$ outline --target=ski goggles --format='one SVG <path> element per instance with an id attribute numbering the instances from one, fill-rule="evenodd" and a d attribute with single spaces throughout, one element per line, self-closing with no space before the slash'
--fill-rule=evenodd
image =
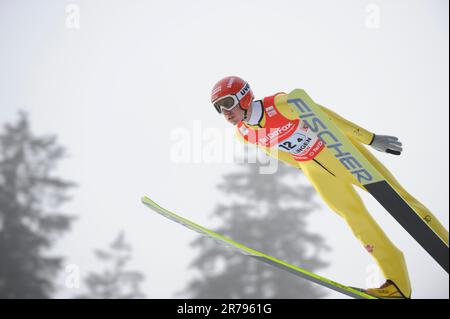
<path id="1" fill-rule="evenodd" d="M 248 83 L 245 83 L 242 89 L 236 94 L 229 94 L 219 98 L 213 102 L 213 104 L 218 113 L 222 113 L 222 110 L 230 111 L 239 105 L 239 101 L 250 91 L 250 87 Z"/>

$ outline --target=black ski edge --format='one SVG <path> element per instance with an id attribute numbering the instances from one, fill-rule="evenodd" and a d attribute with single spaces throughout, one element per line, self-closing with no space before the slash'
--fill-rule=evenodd
<path id="1" fill-rule="evenodd" d="M 428 226 L 426 221 L 420 217 L 386 181 L 382 181 L 364 185 L 364 186 L 369 192 L 397 221 L 428 253 L 448 274 L 449 272 L 449 248 L 443 240 Z"/>

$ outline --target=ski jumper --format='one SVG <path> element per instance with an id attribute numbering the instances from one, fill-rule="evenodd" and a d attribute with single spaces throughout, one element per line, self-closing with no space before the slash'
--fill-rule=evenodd
<path id="1" fill-rule="evenodd" d="M 353 233 L 376 261 L 386 279 L 392 280 L 406 297 L 411 297 L 411 287 L 405 259 L 402 252 L 393 244 L 367 210 L 359 195 L 353 187 L 355 185 L 366 191 L 363 185 L 339 162 L 331 151 L 323 143 L 305 124 L 300 118 L 298 111 L 287 103 L 287 94 L 281 93 L 263 99 L 262 104 L 263 111 L 257 125 L 250 125 L 245 122 L 240 122 L 237 127 L 237 137 L 244 142 L 254 144 L 262 149 L 269 155 L 290 165 L 301 169 L 319 194 L 331 209 L 346 221 Z M 433 219 L 429 225 L 448 245 L 448 232 L 427 208 L 405 190 L 383 164 L 374 157 L 362 144 L 371 144 L 374 134 L 341 117 L 327 108 L 319 105 L 329 117 L 350 140 L 354 145 L 383 176 L 401 197 L 419 213 L 423 219 L 428 215 Z"/>

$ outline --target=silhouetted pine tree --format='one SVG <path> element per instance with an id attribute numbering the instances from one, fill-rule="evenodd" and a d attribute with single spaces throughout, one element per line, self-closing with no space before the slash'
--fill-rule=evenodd
<path id="1" fill-rule="evenodd" d="M 29 122 L 26 114 L 22 112 L 17 122 L 13 124 L 6 124 L 0 135 L 0 298 L 49 298 L 54 290 L 53 280 L 62 266 L 62 257 L 49 255 L 49 250 L 55 242 L 57 237 L 68 230 L 72 218 L 58 211 L 58 207 L 70 198 L 65 194 L 74 184 L 58 177 L 53 174 L 58 163 L 65 155 L 65 149 L 57 143 L 55 136 L 36 136 L 31 132 Z"/>
<path id="2" fill-rule="evenodd" d="M 99 250 L 95 251 L 96 256 L 100 262 L 104 262 L 107 266 L 102 273 L 90 273 L 85 281 L 88 288 L 88 292 L 78 298 L 107 299 L 121 299 L 144 298 L 145 296 L 142 292 L 140 286 L 144 279 L 144 275 L 140 272 L 127 270 L 126 265 L 131 258 L 132 247 L 125 241 L 123 232 L 121 232 L 109 247 L 109 250 Z"/>
<path id="3" fill-rule="evenodd" d="M 276 174 L 260 174 L 258 164 L 244 164 L 239 172 L 226 175 L 218 188 L 223 191 L 227 204 L 218 206 L 213 215 L 220 220 L 221 225 L 215 231 L 249 247 L 314 272 L 328 265 L 320 259 L 319 253 L 327 248 L 322 237 L 307 230 L 306 217 L 318 206 L 313 199 L 315 192 L 312 187 L 301 182 L 306 179 L 299 170 L 280 163 Z M 198 270 L 199 276 L 190 282 L 183 293 L 193 298 L 320 298 L 326 295 L 325 290 L 298 277 L 222 247 L 209 238 L 200 237 L 191 244 L 198 250 L 199 254 L 190 266 Z"/>

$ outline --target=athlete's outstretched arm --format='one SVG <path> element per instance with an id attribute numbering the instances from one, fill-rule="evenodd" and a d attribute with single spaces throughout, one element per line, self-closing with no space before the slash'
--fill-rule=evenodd
<path id="1" fill-rule="evenodd" d="M 364 144 L 369 145 L 372 143 L 375 134 L 361 127 L 350 121 L 345 119 L 336 113 L 332 111 L 324 106 L 317 104 L 325 112 L 344 134 Z"/>
<path id="2" fill-rule="evenodd" d="M 360 142 L 364 144 L 369 145 L 378 151 L 392 154 L 396 155 L 400 155 L 402 151 L 402 144 L 397 137 L 393 136 L 383 135 L 377 135 L 345 119 L 336 113 L 327 108 L 323 106 L 318 104 L 319 107 L 321 107 L 338 127 L 341 130 L 348 136 L 355 139 Z"/>

